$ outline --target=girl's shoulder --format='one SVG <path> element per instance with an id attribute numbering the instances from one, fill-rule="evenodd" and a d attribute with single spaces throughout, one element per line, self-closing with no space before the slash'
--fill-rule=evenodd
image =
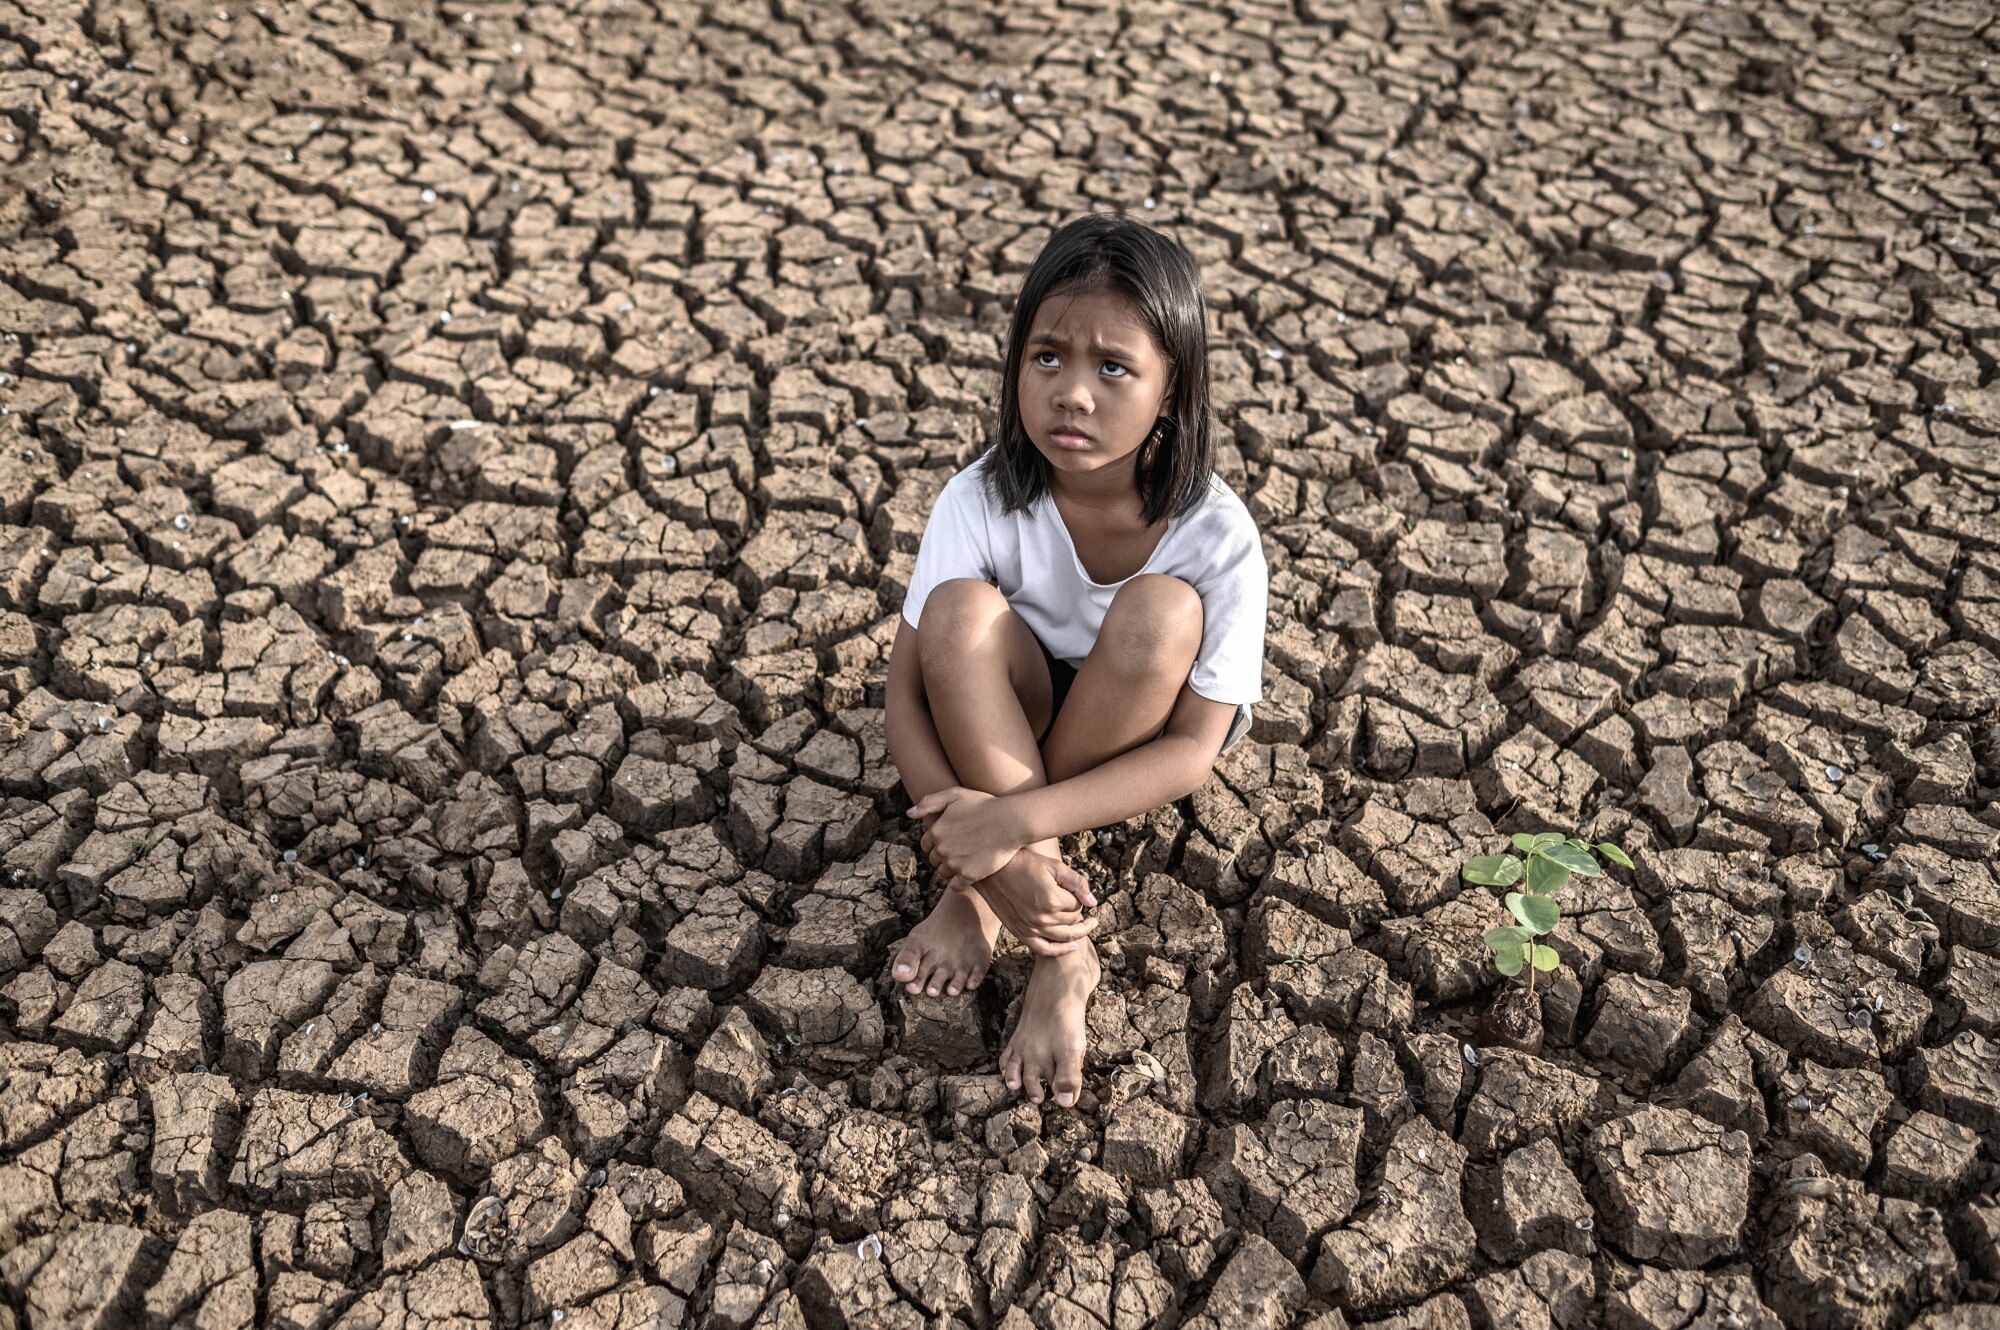
<path id="1" fill-rule="evenodd" d="M 989 459 L 993 456 L 992 449 L 983 451 L 952 474 L 946 483 L 946 488 L 957 494 L 975 497 L 983 502 L 988 495 L 987 476 Z"/>
<path id="2" fill-rule="evenodd" d="M 1207 585 L 1219 578 L 1235 579 L 1253 575 L 1266 567 L 1260 531 L 1248 507 L 1226 482 L 1212 473 L 1199 502 L 1178 520 L 1169 537 L 1171 548 L 1167 561 L 1176 572 L 1199 586 Z"/>
<path id="3" fill-rule="evenodd" d="M 982 454 L 949 474 L 934 492 L 937 503 L 951 502 L 963 507 L 978 508 L 985 505 L 986 488 L 983 463 L 987 454 Z"/>
<path id="4" fill-rule="evenodd" d="M 963 465 L 945 482 L 940 498 L 950 500 L 965 512 L 979 514 L 996 527 L 1033 521 L 1036 509 L 1050 502 L 1045 495 L 1041 503 L 1009 513 L 1005 507 L 1001 477 L 995 474 L 996 449 L 988 448 Z"/>
<path id="5" fill-rule="evenodd" d="M 1188 515 L 1186 527 L 1198 530 L 1207 538 L 1230 538 L 1258 543 L 1261 539 L 1256 519 L 1240 496 L 1218 473 L 1211 471 L 1203 498 Z"/>

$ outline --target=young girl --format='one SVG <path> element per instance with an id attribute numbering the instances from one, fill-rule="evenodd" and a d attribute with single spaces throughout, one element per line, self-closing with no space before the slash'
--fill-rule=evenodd
<path id="1" fill-rule="evenodd" d="M 948 889 L 897 951 L 892 972 L 910 993 L 959 994 L 983 981 L 1002 924 L 1036 957 L 1014 1034 L 999 1062 L 1006 1083 L 1041 1104 L 1047 1084 L 1059 1105 L 1072 1106 L 1081 1088 L 1087 1000 L 1100 978 L 1086 879 L 1060 860 L 1059 836 L 1123 821 L 1193 792 L 1221 754 L 1245 735 L 1261 689 L 1268 574 L 1255 519 L 1217 475 L 1208 385 L 1205 311 L 1196 262 L 1177 242 L 1129 217 L 1099 213 L 1076 218 L 1055 232 L 1026 275 L 1013 313 L 1002 382 L 998 439 L 943 487 L 923 534 L 888 667 L 885 721 L 890 752 L 925 830 L 922 849 Z"/>

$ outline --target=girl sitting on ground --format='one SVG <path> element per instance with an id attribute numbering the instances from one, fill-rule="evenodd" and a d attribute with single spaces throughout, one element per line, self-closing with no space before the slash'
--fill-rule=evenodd
<path id="1" fill-rule="evenodd" d="M 1244 503 L 1215 473 L 1214 425 L 1208 391 L 1206 311 L 1195 260 L 1178 242 L 1130 217 L 1093 212 L 1057 229 L 1025 276 L 1009 328 L 997 439 L 943 486 L 923 533 L 888 665 L 885 720 L 889 750 L 925 831 L 921 847 L 945 887 L 934 909 L 897 950 L 891 973 L 912 994 L 961 994 L 983 981 L 1002 925 L 1035 957 L 1016 1028 L 998 1064 L 1008 1087 L 1070 1107 L 1081 1091 L 1087 1001 L 1099 978 L 1087 881 L 1062 860 L 1058 837 L 1123 821 L 1192 793 L 1251 725 L 1251 704 L 1261 700 L 1268 575 L 1258 528 Z"/>

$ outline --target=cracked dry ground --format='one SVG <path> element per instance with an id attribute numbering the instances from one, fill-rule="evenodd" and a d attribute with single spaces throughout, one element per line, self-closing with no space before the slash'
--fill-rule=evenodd
<path id="1" fill-rule="evenodd" d="M 0 1327 L 1005 1327 L 1994 1327 L 2000 1275 L 2000 719 L 2000 303 L 1995 294 L 1996 17 L 1982 4 L 1294 4 L 1196 10 L 801 6 L 47 3 L 1 2 L 0 232 Z M 1273 570 L 1266 697 L 1252 734 L 1190 799 L 1067 847 L 1107 893 L 1087 1095 L 1077 1112 L 1012 1103 L 992 1070 L 1026 967 L 1012 948 L 976 998 L 910 1001 L 886 977 L 890 949 L 929 895 L 882 735 L 883 656 L 930 503 L 990 427 L 1008 298 L 1052 224 L 1101 201 L 1169 226 L 1199 257 L 1211 302 L 1223 474 L 1259 518 Z M 1544 822 L 1624 840 L 1639 869 L 1570 888 L 1544 1060 L 1465 1049 L 1495 979 L 1478 945 L 1499 904 L 1454 866 Z"/>

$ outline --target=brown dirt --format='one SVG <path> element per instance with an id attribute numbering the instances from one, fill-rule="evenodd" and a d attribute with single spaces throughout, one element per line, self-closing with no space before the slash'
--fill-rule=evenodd
<path id="1" fill-rule="evenodd" d="M 1085 1326 L 1978 1326 L 2000 1318 L 2000 386 L 1995 214 L 2000 32 L 1990 5 L 1475 0 L 1126 8 L 840 6 L 111 1 L 0 7 L 0 1322 L 0 1326 Z M 1072 1112 L 1013 1103 L 991 1069 L 1026 967 L 1011 949 L 976 996 L 908 1000 L 886 975 L 892 946 L 929 903 L 881 724 L 884 656 L 930 503 L 991 427 L 1008 298 L 1052 223 L 1096 202 L 1125 204 L 1194 250 L 1210 297 L 1222 474 L 1260 521 L 1273 574 L 1266 697 L 1251 735 L 1192 798 L 1066 847 L 1101 883 L 1104 959 L 1084 1101 Z M 1457 862 L 1547 823 L 1624 841 L 1639 868 L 1569 890 L 1538 1058 L 1478 1045 L 1498 897 L 1456 879 Z"/>
<path id="2" fill-rule="evenodd" d="M 1479 1022 L 1479 1041 L 1482 1045 L 1507 1048 L 1530 1054 L 1538 1054 L 1544 1046 L 1546 1034 L 1539 995 L 1509 986 L 1493 995 Z"/>

